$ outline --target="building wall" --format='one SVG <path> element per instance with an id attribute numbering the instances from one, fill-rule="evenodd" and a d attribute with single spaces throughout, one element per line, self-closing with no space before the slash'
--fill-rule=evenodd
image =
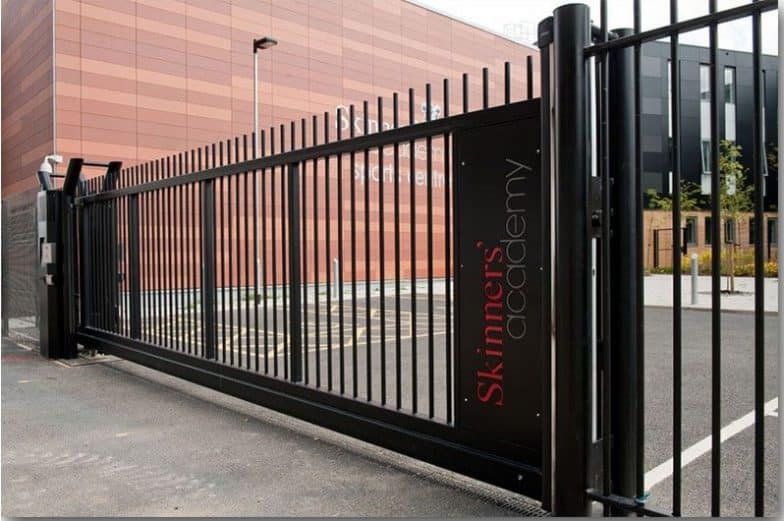
<path id="1" fill-rule="evenodd" d="M 34 0 L 26 1 L 4 0 L 2 6 L 2 178 L 3 198 L 37 188 L 36 171 L 44 156 L 53 152 L 52 26 L 52 0 Z"/>
<path id="2" fill-rule="evenodd" d="M 643 217 L 643 249 L 644 266 L 647 271 L 656 267 L 663 268 L 672 268 L 672 212 L 660 210 L 645 210 Z M 682 216 L 682 227 L 686 226 L 689 220 L 693 219 L 695 230 L 692 236 L 693 241 L 686 243 L 686 255 L 695 253 L 699 255 L 711 251 L 712 243 L 709 230 L 711 216 L 709 211 L 683 211 Z M 766 262 L 778 260 L 778 246 L 775 233 L 778 222 L 778 213 L 767 211 L 764 215 L 763 232 L 763 248 Z M 754 247 L 751 229 L 753 222 L 753 212 L 741 213 L 735 228 L 735 238 L 736 252 L 753 252 Z M 724 251 L 729 247 L 726 235 L 725 220 L 722 220 L 720 238 Z M 658 242 L 653 238 L 658 234 Z"/>
<path id="3" fill-rule="evenodd" d="M 279 46 L 259 53 L 260 118 L 264 126 L 277 125 L 327 111 L 334 113 L 337 105 L 359 104 L 357 115 L 361 119 L 361 102 L 368 99 L 374 108 L 377 96 L 383 96 L 390 108 L 392 92 L 416 88 L 418 112 L 426 81 L 434 84 L 434 104 L 439 104 L 442 78 L 453 79 L 455 94 L 463 71 L 471 74 L 472 107 L 480 106 L 481 67 L 491 67 L 491 86 L 501 82 L 504 60 L 513 62 L 513 91 L 523 93 L 525 56 L 533 55 L 538 74 L 538 53 L 532 49 L 401 0 L 57 0 L 56 5 L 56 41 L 57 151 L 67 158 L 78 156 L 100 161 L 121 160 L 126 166 L 252 131 L 252 38 L 268 34 L 278 39 Z M 498 103 L 504 90 L 496 86 L 490 103 Z M 454 111 L 461 101 L 453 94 Z"/>
<path id="4" fill-rule="evenodd" d="M 670 150 L 669 146 L 668 64 L 670 56 L 669 44 L 656 42 L 643 45 L 643 60 L 641 66 L 642 117 L 643 189 L 653 188 L 661 193 L 669 193 Z M 681 58 L 681 173 L 682 179 L 700 185 L 702 172 L 700 145 L 701 136 L 700 117 L 700 64 L 710 63 L 709 48 L 687 45 L 682 45 L 680 50 Z M 736 67 L 736 141 L 742 148 L 741 164 L 750 169 L 752 165 L 753 92 L 752 53 L 719 50 L 720 80 L 723 86 L 723 72 L 725 67 Z M 764 73 L 765 121 L 765 142 L 767 147 L 777 144 L 778 132 L 777 118 L 778 56 L 762 56 L 762 69 Z M 778 174 L 770 167 L 766 182 L 766 208 L 776 204 L 776 195 L 778 188 Z M 719 129 L 720 139 L 725 139 L 725 114 L 724 91 L 720 90 L 717 97 L 719 108 Z"/>
<path id="5" fill-rule="evenodd" d="M 311 116 L 330 114 L 330 136 L 335 140 L 338 124 L 345 139 L 353 128 L 358 135 L 364 132 L 362 101 L 369 101 L 370 132 L 377 131 L 377 97 L 384 98 L 383 127 L 392 125 L 392 93 L 400 93 L 400 125 L 408 125 L 408 88 L 415 89 L 415 121 L 424 121 L 425 84 L 431 83 L 434 118 L 445 113 L 442 85 L 445 78 L 451 80 L 450 113 L 462 111 L 462 73 L 469 73 L 469 108 L 474 111 L 482 105 L 482 67 L 489 67 L 489 105 L 502 104 L 504 62 L 511 62 L 512 100 L 525 98 L 526 57 L 533 56 L 534 95 L 538 95 L 539 58 L 536 50 L 402 0 L 57 0 L 55 4 L 56 150 L 66 158 L 79 157 L 98 162 L 120 160 L 126 167 L 226 140 L 252 132 L 253 65 L 252 40 L 265 34 L 277 38 L 279 46 L 259 52 L 260 118 L 263 127 L 285 125 L 287 145 L 290 140 L 289 122 L 307 118 L 307 139 L 312 142 Z M 443 139 L 434 138 L 433 229 L 435 275 L 443 274 L 445 258 Z M 426 241 L 426 186 L 419 182 L 425 169 L 424 143 L 416 143 L 416 207 L 401 207 L 401 221 L 417 220 L 417 243 Z M 343 172 L 347 183 L 352 175 L 357 179 L 357 263 L 364 263 L 363 165 L 358 161 L 356 172 Z M 336 196 L 333 192 L 332 215 L 327 224 L 322 201 L 317 220 L 323 236 L 328 225 L 332 231 L 332 250 L 349 239 L 347 225 L 342 238 L 337 235 L 337 219 Z M 231 260 L 247 262 L 245 253 L 252 249 L 246 237 L 220 224 L 219 235 L 234 235 L 235 253 L 221 246 Z M 153 248 L 143 267 L 144 287 L 154 287 L 154 276 L 168 261 L 157 258 Z M 407 248 L 412 239 L 403 231 L 402 270 L 422 276 L 428 272 L 426 262 L 410 263 Z M 369 182 L 370 230 L 376 237 L 378 180 Z M 159 236 L 160 222 L 143 221 L 143 234 Z M 244 229 L 247 218 L 227 203 L 224 209 Z M 315 240 L 311 223 L 303 246 L 313 253 Z M 393 212 L 390 201 L 384 208 L 389 236 Z M 380 266 L 374 259 L 368 276 L 378 279 Z M 401 185 L 401 199 L 409 200 L 408 182 Z M 392 274 L 391 251 L 387 251 L 386 275 Z M 356 105 L 355 121 L 348 121 L 348 106 Z M 377 151 L 370 152 L 371 169 L 378 164 Z M 322 259 L 321 278 L 330 267 L 330 260 Z M 313 204 L 309 199 L 302 210 L 312 216 Z M 219 278 L 230 271 L 229 265 L 220 264 Z M 371 259 L 379 258 L 376 242 L 371 247 Z M 245 282 L 245 265 L 235 271 Z M 344 107 L 342 119 L 336 119 L 336 107 Z M 276 131 L 276 149 L 280 150 L 280 132 Z M 333 164 L 331 181 L 336 183 L 336 168 Z M 390 191 L 395 181 L 384 177 Z M 189 229 L 198 240 L 198 228 Z M 388 236 L 386 249 L 394 242 Z M 298 127 L 296 144 L 301 145 Z M 325 139 L 320 129 L 317 140 Z"/>

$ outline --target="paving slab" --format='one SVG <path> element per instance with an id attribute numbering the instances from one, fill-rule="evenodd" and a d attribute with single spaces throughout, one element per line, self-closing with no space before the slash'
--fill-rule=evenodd
<path id="1" fill-rule="evenodd" d="M 656 274 L 644 277 L 645 306 L 668 307 L 673 307 L 673 275 Z M 754 312 L 754 277 L 735 277 L 735 294 L 721 293 L 721 310 Z M 692 303 L 692 278 L 688 275 L 683 275 L 681 281 L 682 290 L 681 295 L 683 308 L 700 309 L 710 309 L 712 296 L 712 280 L 710 276 L 697 276 L 697 303 Z M 778 297 L 781 286 L 778 278 L 764 278 L 764 309 L 766 313 L 773 313 L 778 312 Z M 722 291 L 728 288 L 728 277 L 721 277 L 721 287 Z"/>

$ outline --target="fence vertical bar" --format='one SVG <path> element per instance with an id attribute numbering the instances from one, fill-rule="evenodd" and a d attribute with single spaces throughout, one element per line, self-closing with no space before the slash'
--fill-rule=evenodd
<path id="1" fill-rule="evenodd" d="M 301 264 L 300 210 L 300 194 L 299 163 L 293 163 L 288 166 L 288 217 L 289 225 L 288 229 L 289 267 L 288 283 L 290 290 L 290 317 L 289 321 L 291 381 L 302 382 L 302 368 L 303 362 L 301 328 L 301 298 L 302 294 L 301 279 Z"/>
<path id="2" fill-rule="evenodd" d="M 643 210 L 638 205 L 637 194 L 639 190 L 634 170 L 635 147 L 634 60 L 634 48 L 626 47 L 609 52 L 608 125 L 609 174 L 612 181 L 611 204 L 612 240 L 610 246 L 610 271 L 612 279 L 609 313 L 611 320 L 610 341 L 611 389 L 618 391 L 612 393 L 611 406 L 612 461 L 611 465 L 612 485 L 611 492 L 626 497 L 635 497 L 637 473 L 644 470 L 637 467 L 637 444 L 639 440 L 636 420 L 638 407 L 643 407 L 637 393 L 643 382 L 637 380 L 637 359 L 642 356 L 641 347 L 637 344 L 642 323 L 636 304 L 642 289 L 639 284 L 642 273 L 642 259 L 638 244 L 636 217 Z M 631 29 L 615 29 L 615 33 L 620 37 L 632 34 Z"/>
<path id="3" fill-rule="evenodd" d="M 358 337 L 357 332 L 357 311 L 356 278 L 357 273 L 356 260 L 356 192 L 355 169 L 356 165 L 355 152 L 351 149 L 349 161 L 350 165 L 349 169 L 350 191 L 350 211 L 351 233 L 350 241 L 351 261 L 352 331 L 352 395 L 355 399 L 358 394 L 357 346 Z M 355 138 L 355 109 L 353 104 L 349 106 L 350 138 Z"/>
<path id="4" fill-rule="evenodd" d="M 418 413 L 418 379 L 417 332 L 416 271 L 417 267 L 416 258 L 416 164 L 415 139 L 410 139 L 409 144 L 409 222 L 410 236 L 410 303 L 411 309 L 410 313 L 411 349 L 411 385 L 412 413 Z M 414 125 L 414 117 L 415 96 L 414 89 L 409 88 L 409 125 Z M 467 80 L 464 75 L 464 84 L 467 85 Z"/>
<path id="5" fill-rule="evenodd" d="M 401 303 L 400 294 L 401 288 L 400 279 L 401 275 L 400 260 L 400 188 L 399 165 L 399 143 L 395 140 L 393 148 L 394 200 L 393 199 L 394 222 L 395 280 L 395 365 L 396 397 L 396 409 L 400 409 L 402 405 L 401 372 Z M 399 125 L 399 97 L 397 91 L 393 95 L 393 128 L 397 129 Z"/>
<path id="6" fill-rule="evenodd" d="M 130 280 L 130 337 L 138 340 L 141 336 L 141 300 L 140 277 L 139 240 L 140 239 L 138 197 L 138 194 L 132 194 L 128 200 L 128 220 L 129 224 L 128 237 L 128 252 L 130 256 L 129 276 Z"/>
<path id="7" fill-rule="evenodd" d="M 249 246 L 250 240 L 250 223 L 249 204 L 254 201 L 249 195 L 249 186 L 248 182 L 249 172 L 245 171 L 243 175 L 244 222 L 244 244 L 243 257 L 245 272 L 243 299 L 245 303 L 245 325 L 246 347 L 246 369 L 251 370 L 251 336 L 250 329 L 251 307 L 251 299 L 248 298 L 248 292 L 250 285 L 250 268 L 251 264 L 249 256 L 251 250 Z M 242 136 L 243 156 L 243 161 L 248 161 L 248 151 L 247 134 Z M 252 302 L 255 304 L 255 292 Z M 256 214 L 254 210 L 253 216 L 255 221 Z M 253 193 L 255 198 L 255 182 Z M 253 235 L 255 244 L 255 234 Z M 255 171 L 252 175 L 255 177 Z"/>
<path id="8" fill-rule="evenodd" d="M 452 175 L 450 159 L 450 134 L 444 134 L 444 189 L 444 244 L 445 296 L 444 300 L 445 312 L 445 352 L 446 394 L 445 398 L 446 406 L 446 421 L 449 425 L 452 421 L 452 306 L 452 234 L 453 230 L 452 221 L 452 193 L 450 181 L 450 176 Z M 449 79 L 443 79 L 443 91 L 444 117 L 450 117 Z"/>
<path id="9" fill-rule="evenodd" d="M 288 322 L 289 318 L 288 310 L 289 308 L 288 290 L 287 283 L 289 279 L 287 275 L 287 248 L 282 245 L 281 248 L 282 294 L 282 318 L 283 340 L 283 352 L 284 378 L 289 379 L 289 345 L 290 338 Z M 281 208 L 281 239 L 287 238 L 287 212 L 286 208 L 287 194 L 286 168 L 281 166 L 280 170 Z M 281 152 L 285 152 L 285 125 L 280 124 L 280 140 Z M 289 150 L 293 150 L 294 132 L 292 128 L 292 144 Z M 290 220 L 288 226 L 292 226 Z"/>
<path id="10" fill-rule="evenodd" d="M 383 146 L 378 146 L 378 167 L 379 171 L 378 198 L 379 240 L 379 307 L 380 325 L 379 329 L 380 345 L 380 361 L 381 373 L 380 377 L 381 393 L 381 404 L 386 405 L 386 299 L 385 252 L 385 238 L 384 215 L 385 204 L 384 195 L 384 161 Z M 377 114 L 378 132 L 383 132 L 383 97 L 377 97 Z"/>
<path id="11" fill-rule="evenodd" d="M 719 116 L 718 97 L 721 87 L 719 83 L 718 65 L 718 25 L 714 20 L 709 27 L 710 81 L 710 91 L 711 183 L 712 252 L 712 263 L 711 350 L 711 515 L 716 517 L 720 515 L 720 494 L 721 442 L 720 438 L 721 422 L 721 302 L 720 274 L 721 270 L 721 249 L 720 220 L 721 216 L 719 156 Z M 710 0 L 709 10 L 711 14 L 717 12 L 717 0 Z M 678 233 L 673 229 L 673 234 Z"/>
<path id="12" fill-rule="evenodd" d="M 764 204 L 763 188 L 765 180 L 763 176 L 764 169 L 765 153 L 763 140 L 764 132 L 762 113 L 763 97 L 763 82 L 761 66 L 762 42 L 761 13 L 755 12 L 752 17 L 752 47 L 753 101 L 754 105 L 753 118 L 753 163 L 752 170 L 754 186 L 754 267 L 754 368 L 755 375 L 754 388 L 755 417 L 754 436 L 754 515 L 761 518 L 764 514 L 764 467 L 765 463 L 764 452 L 764 423 L 765 419 L 764 402 L 765 349 L 764 340 L 765 323 L 764 312 L 764 260 L 763 256 Z"/>
<path id="13" fill-rule="evenodd" d="M 259 355 L 259 331 L 258 327 L 259 315 L 259 276 L 260 262 L 258 252 L 258 244 L 259 240 L 258 225 L 259 218 L 258 207 L 259 188 L 258 179 L 258 170 L 254 170 L 252 175 L 253 187 L 252 211 L 253 219 L 253 258 L 255 263 L 253 283 L 254 283 L 253 303 L 254 311 L 254 341 L 255 371 L 258 372 L 260 368 Z M 256 158 L 259 151 L 258 146 L 258 138 L 254 132 L 252 135 L 252 156 Z"/>
<path id="14" fill-rule="evenodd" d="M 313 158 L 312 171 L 313 192 L 312 196 L 313 202 L 313 249 L 314 271 L 314 289 L 313 293 L 314 307 L 315 345 L 315 373 L 316 387 L 321 387 L 321 364 L 320 339 L 321 335 L 320 314 L 320 303 L 319 288 L 320 284 L 319 271 L 319 235 L 318 202 L 318 158 Z M 312 116 L 312 146 L 316 146 L 318 142 L 318 121 L 316 115 Z M 305 146 L 305 123 L 303 118 L 302 126 L 303 130 L 303 149 Z M 306 266 L 306 257 L 303 252 L 303 260 Z M 307 268 L 303 268 L 303 273 L 307 272 Z M 303 213 L 308 210 L 303 206 Z M 306 343 L 305 350 L 309 349 Z M 308 218 L 304 217 L 303 223 Z"/>
<path id="15" fill-rule="evenodd" d="M 589 165 L 587 144 L 589 114 L 587 105 L 588 79 L 584 48 L 589 41 L 590 21 L 588 6 L 571 4 L 560 7 L 553 12 L 553 52 L 554 126 L 552 134 L 553 162 L 553 183 L 556 207 L 555 220 L 554 326 L 555 342 L 554 364 L 553 477 L 553 512 L 557 515 L 585 515 L 589 512 L 586 490 L 590 440 L 590 351 L 592 302 L 591 297 L 591 253 L 588 214 Z M 550 118 L 550 112 L 546 109 L 544 117 Z"/>
<path id="16" fill-rule="evenodd" d="M 682 410 L 681 387 L 682 357 L 681 340 L 682 336 L 681 309 L 681 265 L 679 261 L 681 242 L 680 234 L 676 232 L 680 227 L 681 216 L 680 193 L 681 168 L 680 89 L 680 53 L 679 34 L 673 34 L 670 43 L 670 68 L 671 110 L 670 114 L 672 131 L 671 166 L 673 187 L 672 238 L 673 294 L 673 453 L 672 510 L 674 515 L 681 515 L 681 467 L 682 439 Z M 677 0 L 670 0 L 670 21 L 674 24 L 678 21 Z"/>
<path id="17" fill-rule="evenodd" d="M 433 178 L 432 136 L 428 135 L 426 139 L 426 236 L 427 268 L 427 306 L 428 326 L 427 330 L 428 346 L 427 356 L 428 364 L 428 417 L 433 419 L 435 412 L 434 363 L 434 318 L 433 277 L 434 273 L 433 258 L 433 192 L 432 188 Z M 432 103 L 431 84 L 426 83 L 426 121 L 432 121 Z"/>
<path id="18" fill-rule="evenodd" d="M 301 222 L 292 221 L 290 226 L 300 228 L 302 241 L 300 245 L 302 258 L 302 286 L 303 284 L 302 297 L 303 304 L 302 313 L 303 327 L 302 327 L 304 347 L 307 350 L 310 343 L 309 334 L 310 330 L 308 316 L 308 272 L 307 268 L 308 250 L 308 237 L 307 194 L 308 190 L 307 167 L 307 161 L 303 161 L 299 173 L 301 180 L 301 207 L 303 214 Z M 304 365 L 304 382 L 307 386 L 310 380 L 310 370 L 309 357 L 306 356 L 303 361 Z M 301 118 L 301 145 L 304 149 L 306 140 L 306 123 L 305 118 Z M 314 171 L 312 176 L 314 185 L 314 206 L 315 204 L 315 191 L 316 175 Z M 317 219 L 314 218 L 314 230 L 317 226 Z M 317 246 L 315 240 L 313 246 L 314 252 Z M 314 301 L 317 296 L 318 292 L 316 287 Z M 315 331 L 316 339 L 319 331 Z"/>
<path id="19" fill-rule="evenodd" d="M 330 157 L 327 155 L 324 160 L 325 200 L 325 238 L 326 250 L 325 255 L 326 275 L 326 297 L 327 303 L 326 307 L 327 335 L 327 350 L 328 354 L 327 363 L 327 387 L 330 392 L 333 388 L 333 362 L 332 350 L 333 344 L 332 321 L 332 299 L 331 260 L 331 211 L 330 176 Z M 324 126 L 323 130 L 324 134 L 324 144 L 330 143 L 329 130 L 329 113 L 324 111 Z"/>
<path id="20" fill-rule="evenodd" d="M 504 104 L 508 105 L 511 101 L 511 63 L 507 60 L 504 64 Z"/>
<path id="21" fill-rule="evenodd" d="M 270 215 L 271 237 L 271 250 L 272 264 L 271 268 L 272 286 L 272 311 L 273 333 L 272 339 L 273 345 L 273 374 L 276 378 L 279 374 L 278 353 L 278 301 L 277 297 L 278 267 L 277 234 L 277 228 L 276 224 L 277 218 L 275 200 L 276 202 L 276 168 L 271 166 L 270 173 Z M 270 131 L 271 154 L 275 155 L 275 129 L 271 126 Z M 265 308 L 265 317 L 267 312 Z"/>
<path id="22" fill-rule="evenodd" d="M 372 396 L 372 339 L 371 316 L 371 293 L 370 272 L 371 258 L 370 211 L 370 182 L 369 149 L 365 148 L 363 152 L 364 190 L 363 209 L 365 234 L 364 232 L 365 296 L 365 329 L 366 347 L 365 351 L 366 373 L 366 400 L 371 402 Z M 369 134 L 369 112 L 368 101 L 363 101 L 363 128 L 365 137 Z"/>
<path id="23" fill-rule="evenodd" d="M 489 106 L 489 70 L 486 66 L 482 70 L 482 108 L 486 110 Z"/>
<path id="24" fill-rule="evenodd" d="M 345 341 L 344 318 L 344 249 L 343 245 L 344 241 L 344 233 L 343 224 L 344 220 L 343 203 L 343 154 L 338 154 L 336 158 L 337 178 L 338 252 L 338 262 L 339 266 L 338 279 L 334 282 L 338 285 L 339 359 L 339 387 L 341 396 L 345 393 Z M 336 116 L 337 134 L 337 141 L 342 141 L 342 109 L 338 107 Z"/>
<path id="25" fill-rule="evenodd" d="M 204 318 L 204 357 L 208 359 L 216 359 L 215 297 L 216 293 L 215 219 L 214 190 L 214 180 L 210 179 L 203 183 L 201 191 L 201 227 L 202 239 L 201 244 L 202 266 L 201 299 L 202 314 Z"/>

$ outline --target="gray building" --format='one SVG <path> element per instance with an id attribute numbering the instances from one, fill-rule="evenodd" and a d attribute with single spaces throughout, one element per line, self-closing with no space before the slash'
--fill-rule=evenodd
<path id="1" fill-rule="evenodd" d="M 657 42 L 643 45 L 641 66 L 643 179 L 643 190 L 654 189 L 660 193 L 670 193 L 672 188 L 670 151 L 672 131 L 669 113 L 670 99 L 670 47 L 668 43 Z M 705 195 L 710 195 L 710 131 L 709 48 L 682 44 L 680 49 L 681 99 L 681 179 L 697 184 Z M 719 50 L 719 78 L 724 87 L 719 93 L 719 138 L 732 140 L 742 147 L 742 164 L 751 170 L 752 163 L 753 93 L 752 54 L 747 52 Z M 777 107 L 778 57 L 766 55 L 762 56 L 764 139 L 767 153 L 777 142 Z M 778 180 L 777 171 L 768 165 L 766 160 L 765 179 L 765 210 L 775 209 Z"/>

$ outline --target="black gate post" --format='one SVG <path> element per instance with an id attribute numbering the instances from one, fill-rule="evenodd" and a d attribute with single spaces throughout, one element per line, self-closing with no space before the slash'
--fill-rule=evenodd
<path id="1" fill-rule="evenodd" d="M 289 310 L 290 314 L 289 319 L 290 353 L 291 380 L 295 382 L 302 381 L 302 359 L 301 314 L 301 270 L 300 201 L 299 163 L 293 163 L 288 166 L 288 182 L 287 191 L 289 246 Z"/>
<path id="2" fill-rule="evenodd" d="M 201 192 L 202 240 L 202 274 L 201 295 L 202 315 L 204 319 L 204 356 L 208 359 L 216 359 L 216 350 L 217 332 L 215 323 L 216 319 L 216 268 L 215 245 L 215 215 L 214 192 L 214 182 L 211 178 L 203 183 Z"/>
<path id="3" fill-rule="evenodd" d="M 78 350 L 75 337 L 78 318 L 77 304 L 75 296 L 77 292 L 77 214 L 79 210 L 75 205 L 75 197 L 84 161 L 78 158 L 72 158 L 69 163 L 62 189 L 63 195 L 63 224 L 62 233 L 64 257 L 63 262 L 63 280 L 62 291 L 64 335 L 62 358 L 74 358 L 78 356 Z M 80 299 L 85 298 L 80 293 Z"/>
<path id="4" fill-rule="evenodd" d="M 543 123 L 550 131 L 551 184 L 553 197 L 553 299 L 552 316 L 554 337 L 551 344 L 553 369 L 552 406 L 552 440 L 551 495 L 553 514 L 558 515 L 588 515 L 589 503 L 586 493 L 589 467 L 591 411 L 590 369 L 593 307 L 591 300 L 591 232 L 589 216 L 589 183 L 590 169 L 588 139 L 589 134 L 588 83 L 587 63 L 584 51 L 590 36 L 589 8 L 585 5 L 571 4 L 556 8 L 552 21 L 552 44 L 549 67 L 542 68 L 550 74 L 543 76 L 542 91 L 553 103 L 543 104 Z M 547 46 L 550 35 L 540 33 L 540 46 Z M 546 20 L 539 29 L 546 28 Z"/>
<path id="5" fill-rule="evenodd" d="M 635 170 L 635 152 L 634 47 L 628 46 L 609 52 L 609 165 L 612 182 L 611 201 L 611 220 L 612 238 L 610 246 L 611 299 L 609 306 L 611 321 L 611 387 L 614 391 L 611 398 L 612 476 L 611 492 L 624 497 L 636 497 L 636 475 L 643 470 L 639 466 L 638 450 L 642 447 L 642 432 L 638 431 L 638 411 L 642 405 L 639 394 L 642 383 L 638 379 L 638 365 L 642 356 L 641 334 L 642 328 L 642 254 L 637 220 L 642 215 L 641 192 Z M 613 31 L 620 37 L 633 34 L 632 29 L 620 29 Z"/>

